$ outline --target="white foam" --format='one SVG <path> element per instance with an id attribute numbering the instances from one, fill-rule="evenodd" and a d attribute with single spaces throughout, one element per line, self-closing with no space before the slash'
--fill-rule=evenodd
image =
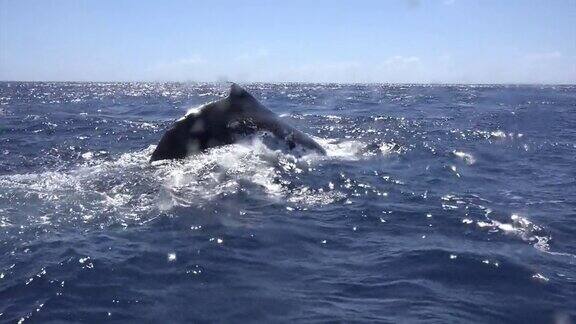
<path id="1" fill-rule="evenodd" d="M 496 130 L 498 131 L 494 131 L 490 133 L 491 138 L 492 137 L 499 138 L 506 138 L 507 134 L 500 130 Z"/>
<path id="2" fill-rule="evenodd" d="M 86 222 L 94 220 L 101 216 L 113 213 L 120 217 L 119 222 L 123 222 L 128 219 L 137 220 L 142 212 L 151 209 L 152 196 L 144 194 L 137 194 L 134 189 L 139 183 L 125 183 L 121 181 L 113 181 L 124 177 L 126 172 L 133 172 L 147 167 L 147 157 L 151 153 L 149 149 L 141 152 L 124 154 L 116 161 L 109 161 L 103 162 L 91 157 L 82 165 L 72 170 L 10 175 L 0 176 L 0 184 L 13 202 L 23 204 L 34 204 L 36 211 L 30 215 L 30 222 L 45 223 L 56 222 L 61 223 L 69 221 L 80 220 Z M 55 220 L 53 215 L 58 213 L 63 217 Z M 103 184 L 110 182 L 108 186 Z M 11 223 L 18 225 L 15 221 Z M 39 217 L 35 218 L 40 213 Z"/>
<path id="3" fill-rule="evenodd" d="M 345 141 L 341 141 L 333 139 L 314 138 L 326 151 L 328 157 L 337 158 L 348 160 L 358 160 L 362 156 L 362 152 L 366 147 L 367 145 L 359 141 L 353 140 Z"/>
<path id="4" fill-rule="evenodd" d="M 510 216 L 510 223 L 501 222 L 496 220 L 482 221 L 478 221 L 477 224 L 480 228 L 487 228 L 493 230 L 498 230 L 506 234 L 507 234 L 519 237 L 523 240 L 532 243 L 534 247 L 542 251 L 549 251 L 549 243 L 550 237 L 542 234 L 542 228 L 527 219 L 516 214 Z"/>
<path id="5" fill-rule="evenodd" d="M 453 153 L 454 155 L 463 160 L 469 165 L 471 165 L 475 163 L 476 161 L 472 154 L 460 151 L 458 151 L 454 150 Z"/>
<path id="6" fill-rule="evenodd" d="M 201 206 L 221 197 L 236 194 L 241 190 L 256 190 L 264 197 L 273 201 L 286 201 L 296 204 L 295 208 L 305 208 L 312 205 L 323 205 L 346 199 L 347 195 L 327 179 L 319 178 L 314 188 L 294 181 L 294 175 L 309 173 L 313 178 L 316 166 L 327 159 L 356 160 L 362 158 L 366 144 L 356 140 L 345 141 L 315 138 L 327 151 L 327 156 L 320 156 L 314 153 L 300 155 L 273 149 L 265 145 L 261 137 L 255 136 L 243 142 L 211 149 L 205 152 L 177 161 L 157 161 L 151 164 L 148 161 L 155 145 L 141 151 L 122 154 L 115 161 L 105 160 L 106 155 L 89 151 L 82 154 L 84 161 L 74 168 L 36 173 L 5 175 L 0 176 L 0 184 L 5 190 L 1 200 L 31 205 L 35 210 L 28 221 L 45 224 L 57 224 L 78 222 L 91 223 L 101 226 L 111 223 L 124 225 L 145 223 L 157 217 L 161 211 L 169 211 L 177 206 Z M 23 222 L 7 211 L 0 220 L 0 227 L 18 226 Z"/>
<path id="7" fill-rule="evenodd" d="M 86 152 L 81 155 L 83 159 L 89 160 L 93 158 L 94 154 L 95 153 L 88 151 L 90 152 Z"/>
<path id="8" fill-rule="evenodd" d="M 159 166 L 156 175 L 158 179 L 163 179 L 163 188 L 170 192 L 170 202 L 162 201 L 163 208 L 190 202 L 192 197 L 195 204 L 200 204 L 204 201 L 208 201 L 222 195 L 234 194 L 246 184 L 251 184 L 262 189 L 269 199 L 275 200 L 286 199 L 291 202 L 306 205 L 327 204 L 341 198 L 342 194 L 336 190 L 311 190 L 304 186 L 294 186 L 290 181 L 290 176 L 286 177 L 282 173 L 295 174 L 314 171 L 315 162 L 328 157 L 321 157 L 314 153 L 300 156 L 273 149 L 264 144 L 261 137 L 256 136 L 240 143 L 214 148 L 203 153 L 191 156 L 180 162 L 165 162 Z M 328 182 L 325 187 L 329 187 Z"/>

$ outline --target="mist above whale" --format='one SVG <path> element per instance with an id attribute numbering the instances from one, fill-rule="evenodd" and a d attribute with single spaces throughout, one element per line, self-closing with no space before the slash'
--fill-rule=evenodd
<path id="1" fill-rule="evenodd" d="M 283 121 L 269 109 L 265 107 L 255 98 L 240 86 L 235 83 L 231 85 L 230 92 L 227 97 L 200 107 L 198 111 L 188 113 L 182 118 L 177 121 L 165 132 L 156 148 L 152 154 L 150 161 L 169 159 L 180 159 L 192 154 L 198 153 L 210 148 L 234 143 L 250 135 L 260 132 L 268 132 L 285 144 L 287 149 L 291 150 L 298 147 L 324 155 L 325 151 L 320 145 L 309 136 Z"/>

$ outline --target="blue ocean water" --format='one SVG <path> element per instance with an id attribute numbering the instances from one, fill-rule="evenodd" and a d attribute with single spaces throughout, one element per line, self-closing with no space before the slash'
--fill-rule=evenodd
<path id="1" fill-rule="evenodd" d="M 244 86 L 265 105 L 287 121 L 316 138 L 327 149 L 328 156 L 296 156 L 267 147 L 258 137 L 178 161 L 150 165 L 147 160 L 164 130 L 190 108 L 227 95 L 227 84 L 171 83 L 27 83 L 5 82 L 0 83 L 0 322 L 294 322 L 456 322 L 567 323 L 576 316 L 576 86 L 418 85 L 252 84 Z"/>

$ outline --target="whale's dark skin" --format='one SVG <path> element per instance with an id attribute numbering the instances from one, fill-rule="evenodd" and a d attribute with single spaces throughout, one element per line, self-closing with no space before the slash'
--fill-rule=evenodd
<path id="1" fill-rule="evenodd" d="M 285 141 L 290 150 L 298 146 L 325 155 L 325 150 L 316 142 L 312 138 L 283 121 L 276 115 L 257 101 L 252 95 L 236 84 L 232 84 L 228 97 L 201 107 L 197 113 L 191 113 L 174 123 L 164 134 L 152 155 L 150 161 L 169 159 L 182 159 L 189 155 L 204 151 L 210 148 L 234 143 L 246 136 L 261 131 L 265 131 L 271 133 L 276 137 Z"/>

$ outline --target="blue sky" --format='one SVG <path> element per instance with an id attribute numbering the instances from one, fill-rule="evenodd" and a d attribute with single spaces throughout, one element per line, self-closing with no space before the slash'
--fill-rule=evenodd
<path id="1" fill-rule="evenodd" d="M 245 1 L 241 0 L 179 1 L 113 0 L 86 1 L 16 0 L 0 0 L 0 80 L 92 80 L 209 81 L 225 80 L 248 81 L 475 83 L 576 83 L 576 0 L 340 0 Z"/>

